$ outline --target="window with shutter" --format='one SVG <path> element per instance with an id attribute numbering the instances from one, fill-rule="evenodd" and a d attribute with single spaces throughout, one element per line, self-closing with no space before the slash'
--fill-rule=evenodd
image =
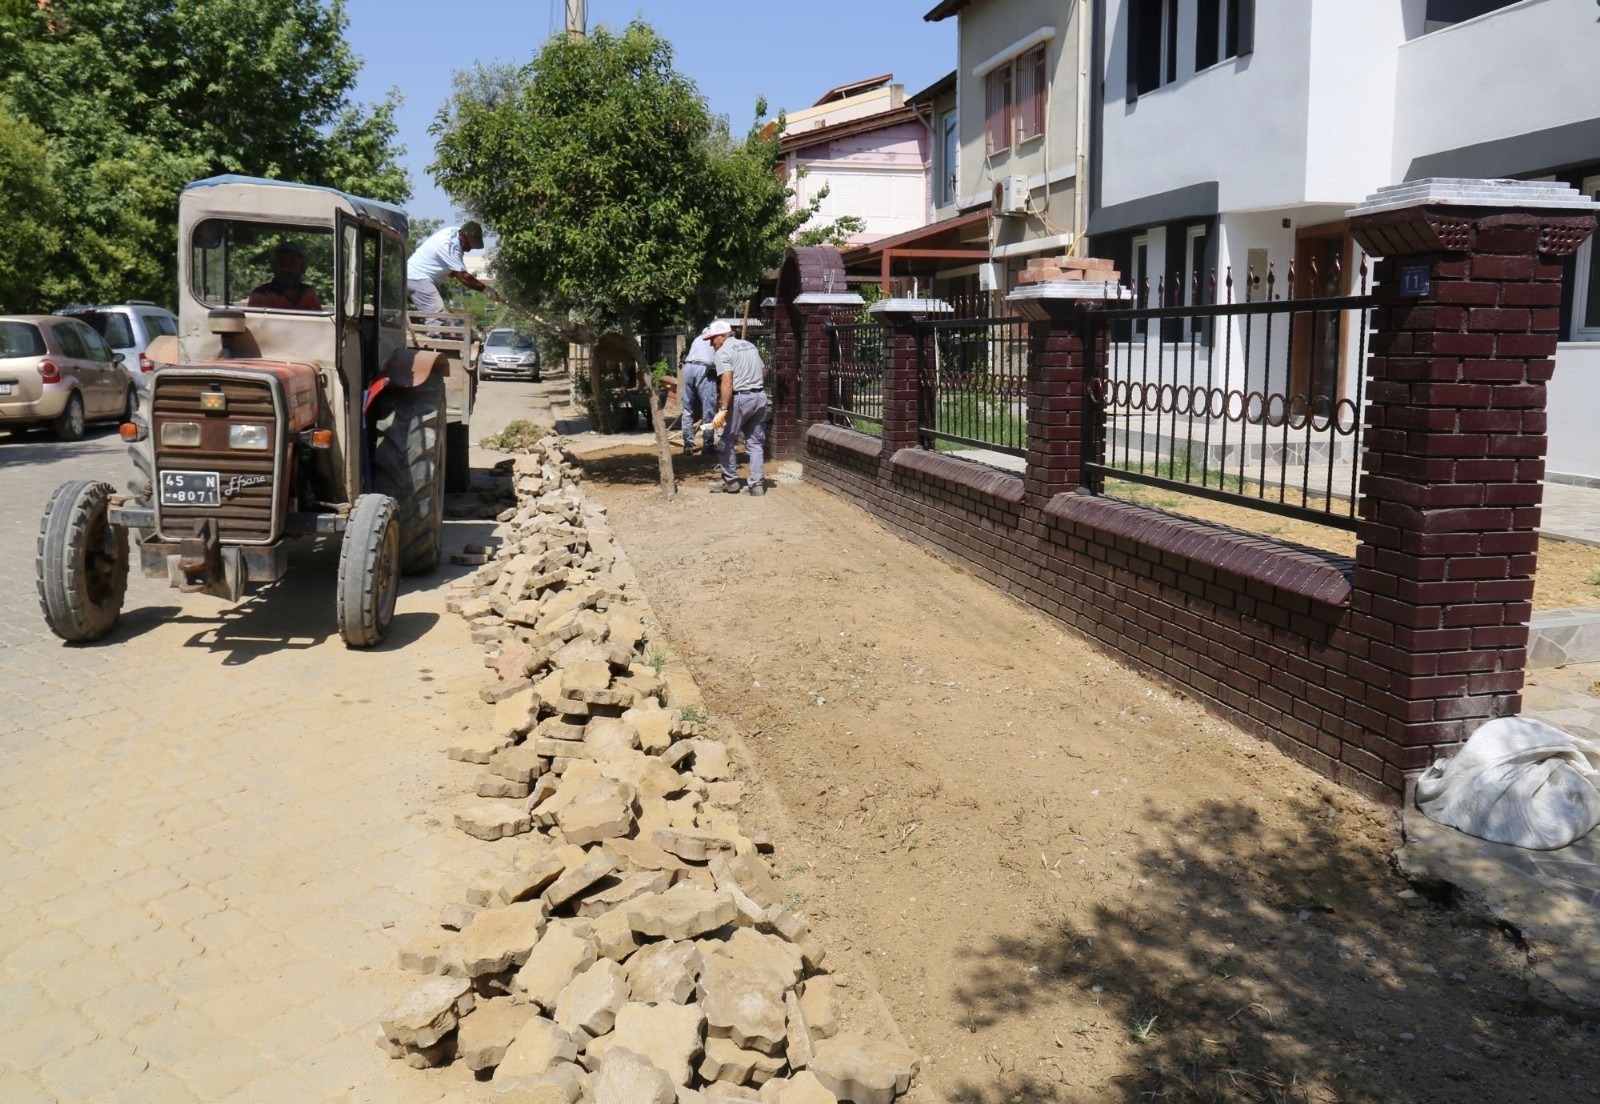
<path id="1" fill-rule="evenodd" d="M 1012 66 L 1007 63 L 988 73 L 986 80 L 987 121 L 986 128 L 986 150 L 991 154 L 1007 149 L 1011 146 L 1014 127 L 1014 110 L 1012 76 Z"/>
<path id="2" fill-rule="evenodd" d="M 1016 62 L 1016 81 L 1019 112 L 1018 139 L 1024 141 L 1042 134 L 1044 129 L 1047 92 L 1046 59 L 1045 47 L 1041 45 L 1018 58 Z"/>

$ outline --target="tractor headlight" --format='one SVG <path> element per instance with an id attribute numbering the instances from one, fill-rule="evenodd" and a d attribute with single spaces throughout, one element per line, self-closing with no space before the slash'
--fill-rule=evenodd
<path id="1" fill-rule="evenodd" d="M 199 422 L 185 421 L 167 421 L 160 426 L 160 443 L 165 446 L 182 447 L 198 447 L 201 443 L 201 428 Z"/>
<path id="2" fill-rule="evenodd" d="M 237 424 L 229 426 L 228 439 L 230 449 L 264 451 L 270 448 L 271 438 L 270 427 L 256 424 Z"/>

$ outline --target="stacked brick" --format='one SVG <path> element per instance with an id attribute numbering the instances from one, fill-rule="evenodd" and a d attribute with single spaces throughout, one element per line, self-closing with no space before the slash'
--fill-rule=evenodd
<path id="1" fill-rule="evenodd" d="M 702 731 L 696 690 L 651 641 L 650 616 L 599 507 L 585 501 L 556 441 L 516 460 L 517 505 L 502 514 L 495 558 L 462 584 L 450 604 L 468 620 L 498 678 L 482 694 L 495 708 L 492 725 L 459 738 L 448 755 L 481 768 L 476 801 L 456 813 L 456 827 L 480 839 L 499 842 L 484 874 L 401 953 L 401 966 L 428 976 L 380 1021 L 380 1046 L 418 1068 L 461 1061 L 489 1083 L 489 1099 L 606 1104 L 888 1104 L 907 1091 L 919 1061 L 902 1046 L 840 1031 L 835 980 L 825 969 L 826 952 L 802 915 L 787 907 L 762 854 L 771 846 L 738 822 L 745 784 L 733 778 L 728 748 Z"/>
<path id="2" fill-rule="evenodd" d="M 1121 274 L 1110 259 L 1076 257 L 1063 254 L 1059 256 L 1031 258 L 1018 278 L 1020 284 L 1033 284 L 1064 280 L 1101 282 L 1114 284 L 1120 282 Z"/>

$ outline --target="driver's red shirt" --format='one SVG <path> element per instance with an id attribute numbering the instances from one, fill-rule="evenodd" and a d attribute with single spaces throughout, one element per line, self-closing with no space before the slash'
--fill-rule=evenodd
<path id="1" fill-rule="evenodd" d="M 323 310 L 322 304 L 316 292 L 308 285 L 303 284 L 294 289 L 283 287 L 275 279 L 252 290 L 245 306 L 256 308 L 299 310 Z"/>

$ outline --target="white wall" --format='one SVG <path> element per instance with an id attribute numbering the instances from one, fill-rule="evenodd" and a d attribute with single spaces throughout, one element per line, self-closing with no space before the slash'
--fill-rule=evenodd
<path id="1" fill-rule="evenodd" d="M 1547 472 L 1600 479 L 1600 444 L 1595 435 L 1595 411 L 1600 410 L 1600 343 L 1564 343 L 1558 346 L 1555 371 L 1547 389 L 1549 451 L 1547 455 Z"/>
<path id="2" fill-rule="evenodd" d="M 1177 81 L 1141 95 L 1133 105 L 1125 101 L 1128 22 L 1125 0 L 1108 0 L 1103 123 L 1101 205 L 1109 206 L 1203 182 L 1217 180 L 1222 210 L 1261 209 L 1297 203 L 1306 197 L 1305 170 L 1308 141 L 1308 67 L 1310 63 L 1311 7 L 1308 3 L 1261 2 L 1256 7 L 1255 52 L 1194 73 L 1193 4 L 1181 7 Z"/>
<path id="3" fill-rule="evenodd" d="M 1509 8 L 1414 39 L 1400 47 L 1396 89 L 1396 123 L 1392 166 L 1393 180 L 1402 180 L 1415 157 L 1600 116 L 1600 11 L 1592 0 L 1526 0 Z"/>
<path id="4" fill-rule="evenodd" d="M 1397 56 L 1406 34 L 1405 12 L 1392 0 L 1322 0 L 1312 6 L 1307 131 L 1305 198 L 1313 202 L 1355 203 L 1391 181 Z"/>

